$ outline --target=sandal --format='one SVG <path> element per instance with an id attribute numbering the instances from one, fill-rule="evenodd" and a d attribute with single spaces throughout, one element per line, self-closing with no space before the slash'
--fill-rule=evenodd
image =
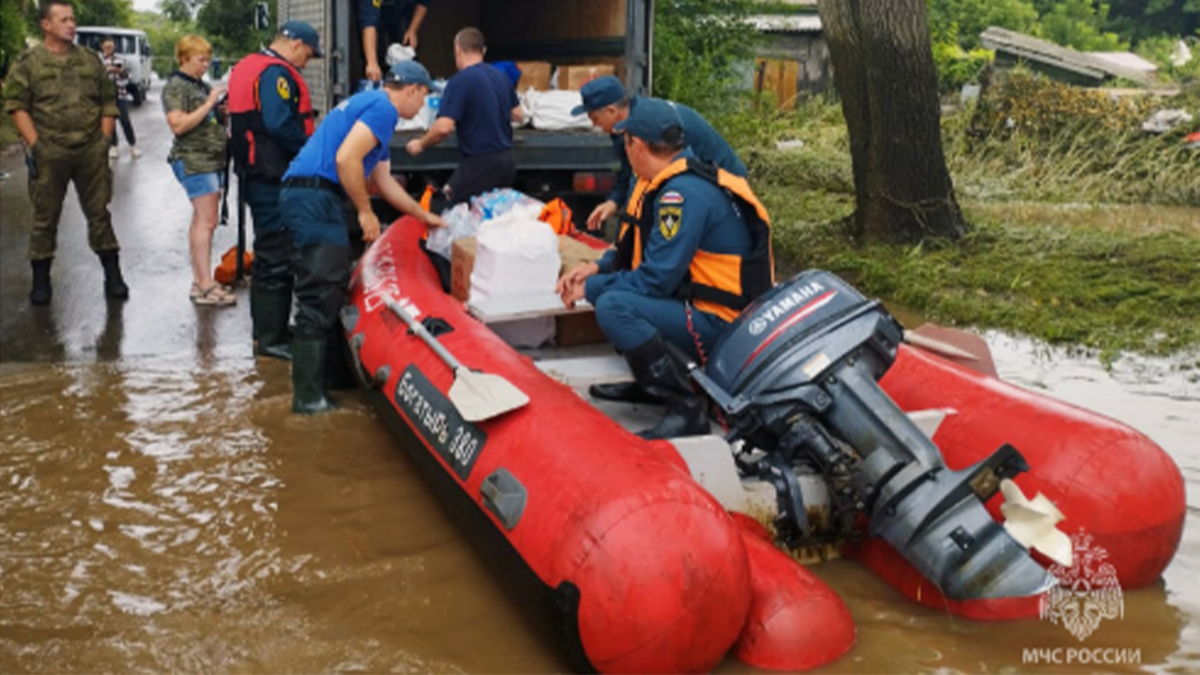
<path id="1" fill-rule="evenodd" d="M 192 300 L 204 296 L 205 292 L 201 290 L 199 284 L 193 282 L 190 289 L 189 296 Z M 218 282 L 213 283 L 226 293 L 232 294 L 234 290 L 231 286 L 222 284 Z"/>
<path id="2" fill-rule="evenodd" d="M 212 285 L 208 288 L 203 290 L 198 287 L 194 287 L 193 292 L 190 297 L 193 303 L 197 305 L 216 306 L 228 306 L 236 303 L 236 297 L 217 282 Z"/>

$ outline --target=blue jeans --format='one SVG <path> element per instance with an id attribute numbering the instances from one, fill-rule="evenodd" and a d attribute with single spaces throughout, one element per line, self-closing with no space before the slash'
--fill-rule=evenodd
<path id="1" fill-rule="evenodd" d="M 170 164 L 177 179 L 184 188 L 190 200 L 210 194 L 219 192 L 224 186 L 224 175 L 220 172 L 192 174 L 186 174 L 182 160 L 176 160 Z"/>

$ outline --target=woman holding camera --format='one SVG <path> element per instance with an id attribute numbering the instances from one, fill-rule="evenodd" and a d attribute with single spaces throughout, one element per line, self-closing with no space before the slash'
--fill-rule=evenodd
<path id="1" fill-rule="evenodd" d="M 210 64 L 212 53 L 211 45 L 201 36 L 187 35 L 176 43 L 176 58 L 180 68 L 170 75 L 162 93 L 162 99 L 167 121 L 175 137 L 168 161 L 192 203 L 193 211 L 189 234 L 193 279 L 190 295 L 192 302 L 198 305 L 228 306 L 236 303 L 232 290 L 213 280 L 211 253 L 213 235 L 217 222 L 226 161 L 226 146 L 224 84 L 211 86 L 202 79 Z"/>

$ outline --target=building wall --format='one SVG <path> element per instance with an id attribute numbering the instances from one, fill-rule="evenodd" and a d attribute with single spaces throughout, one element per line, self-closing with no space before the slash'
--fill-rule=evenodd
<path id="1" fill-rule="evenodd" d="M 796 61 L 799 66 L 795 89 L 799 96 L 819 94 L 827 90 L 832 85 L 830 58 L 827 44 L 822 34 L 811 32 L 804 33 L 769 33 L 764 35 L 763 43 L 756 48 L 756 57 L 784 61 Z"/>

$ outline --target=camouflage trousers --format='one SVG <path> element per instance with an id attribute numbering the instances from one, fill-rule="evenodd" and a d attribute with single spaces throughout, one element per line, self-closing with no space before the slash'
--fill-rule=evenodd
<path id="1" fill-rule="evenodd" d="M 96 252 L 119 249 L 108 206 L 112 196 L 113 179 L 108 157 L 109 140 L 99 133 L 95 141 L 77 148 L 61 148 L 41 138 L 29 151 L 29 192 L 33 210 L 33 222 L 31 230 L 28 256 L 30 260 L 50 259 L 55 255 L 58 226 L 68 185 L 73 182 L 88 225 L 89 246 Z"/>

